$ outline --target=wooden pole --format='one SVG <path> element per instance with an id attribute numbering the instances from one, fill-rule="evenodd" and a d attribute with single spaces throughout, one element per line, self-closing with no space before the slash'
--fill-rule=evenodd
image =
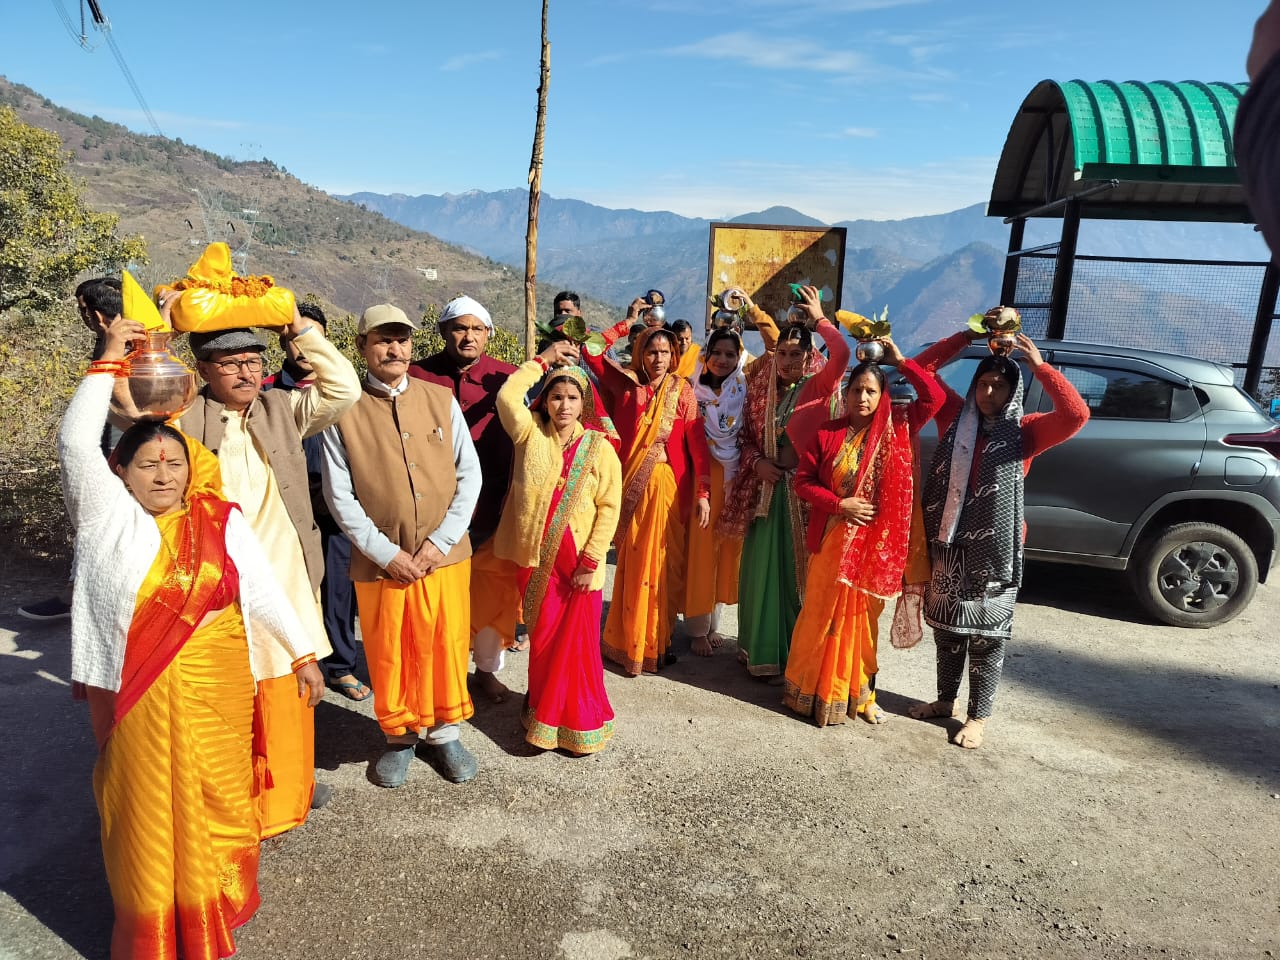
<path id="1" fill-rule="evenodd" d="M 538 90 L 537 117 L 528 178 L 529 190 L 529 204 L 526 243 L 525 300 L 526 330 L 526 357 L 531 358 L 535 355 L 537 342 L 536 325 L 536 264 L 539 208 L 548 85 L 550 64 L 550 46 L 548 38 L 547 24 L 549 0 L 543 0 L 541 26 L 541 57 L 540 80 Z"/>

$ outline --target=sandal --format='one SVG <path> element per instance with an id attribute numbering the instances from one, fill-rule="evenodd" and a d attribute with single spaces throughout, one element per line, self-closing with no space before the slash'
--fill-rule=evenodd
<path id="1" fill-rule="evenodd" d="M 348 675 L 349 679 L 337 680 L 331 680 L 326 684 L 329 688 L 341 694 L 351 701 L 358 702 L 366 700 L 372 693 L 371 689 L 352 675 Z"/>

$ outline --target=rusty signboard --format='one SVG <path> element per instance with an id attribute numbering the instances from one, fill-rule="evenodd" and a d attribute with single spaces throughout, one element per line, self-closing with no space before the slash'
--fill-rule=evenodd
<path id="1" fill-rule="evenodd" d="M 842 227 L 809 227 L 715 222 L 710 225 L 708 265 L 708 298 L 732 287 L 745 290 L 756 304 L 782 323 L 792 299 L 790 283 L 811 284 L 823 290 L 824 307 L 829 315 L 840 306 L 847 230 Z M 708 302 L 706 322 L 709 331 L 713 309 Z"/>

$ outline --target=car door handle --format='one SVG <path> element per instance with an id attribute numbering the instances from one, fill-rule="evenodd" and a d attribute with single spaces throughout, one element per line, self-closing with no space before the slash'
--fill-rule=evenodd
<path id="1" fill-rule="evenodd" d="M 1198 475 L 1201 465 L 1201 460 L 1197 460 L 1193 465 L 1190 472 L 1190 476 L 1193 481 Z"/>

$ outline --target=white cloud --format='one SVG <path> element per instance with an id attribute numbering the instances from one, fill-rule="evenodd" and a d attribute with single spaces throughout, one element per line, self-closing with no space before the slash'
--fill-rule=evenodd
<path id="1" fill-rule="evenodd" d="M 449 72 L 462 70 L 477 64 L 501 59 L 503 55 L 500 50 L 488 50 L 472 53 L 462 54 L 449 58 L 440 65 L 439 70 Z"/>
<path id="2" fill-rule="evenodd" d="M 878 68 L 869 58 L 855 51 L 830 49 L 819 44 L 802 40 L 784 40 L 752 34 L 745 31 L 736 31 L 718 35 L 690 44 L 673 48 L 668 51 L 671 55 L 733 60 L 734 62 L 761 69 L 800 70 L 841 75 L 868 75 L 876 72 Z"/>
<path id="3" fill-rule="evenodd" d="M 879 136 L 879 130 L 873 128 L 863 127 L 847 127 L 842 132 L 843 137 L 858 138 L 875 138 Z"/>

